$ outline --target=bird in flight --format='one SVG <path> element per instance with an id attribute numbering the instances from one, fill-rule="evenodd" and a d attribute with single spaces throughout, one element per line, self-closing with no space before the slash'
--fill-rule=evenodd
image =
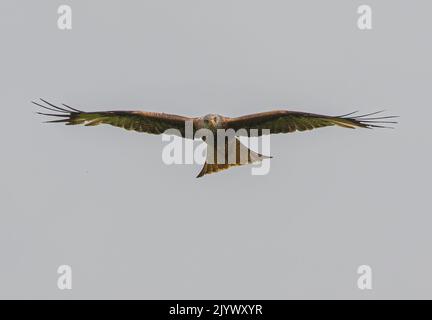
<path id="1" fill-rule="evenodd" d="M 270 157 L 255 152 L 249 149 L 238 140 L 239 136 L 251 136 L 254 129 L 257 135 L 287 133 L 309 130 L 322 127 L 335 126 L 352 129 L 357 128 L 389 128 L 387 125 L 397 123 L 392 119 L 398 116 L 375 116 L 383 111 L 380 111 L 356 116 L 357 111 L 338 116 L 332 116 L 285 110 L 278 110 L 258 113 L 232 118 L 215 114 L 209 114 L 202 117 L 188 117 L 171 114 L 140 111 L 107 111 L 85 112 L 67 105 L 57 106 L 41 98 L 41 102 L 31 101 L 36 105 L 51 112 L 36 112 L 39 114 L 58 118 L 46 122 L 51 123 L 64 123 L 68 125 L 82 124 L 86 126 L 93 126 L 101 124 L 106 124 L 130 130 L 152 134 L 162 134 L 169 129 L 176 129 L 179 135 L 184 138 L 193 138 L 198 130 L 206 129 L 215 134 L 218 129 L 228 130 L 232 128 L 235 132 L 235 138 L 226 140 L 224 144 L 220 144 L 203 139 L 207 144 L 207 159 L 197 178 L 236 166 L 258 162 Z M 186 122 L 193 123 L 193 137 L 186 134 Z M 235 155 L 232 161 L 228 161 L 229 154 L 234 149 Z M 240 156 L 246 153 L 245 158 Z M 225 145 L 225 149 L 219 145 Z M 214 152 L 209 152 L 210 148 Z"/>

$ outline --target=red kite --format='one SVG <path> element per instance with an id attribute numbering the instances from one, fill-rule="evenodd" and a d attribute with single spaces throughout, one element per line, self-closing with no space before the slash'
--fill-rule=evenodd
<path id="1" fill-rule="evenodd" d="M 232 129 L 236 132 L 236 136 L 246 135 L 251 136 L 253 128 L 257 130 L 258 136 L 265 134 L 290 133 L 290 132 L 310 130 L 321 127 L 334 126 L 353 129 L 358 127 L 363 128 L 387 128 L 386 124 L 393 124 L 397 122 L 388 120 L 397 116 L 388 116 L 370 117 L 383 111 L 354 116 L 355 112 L 339 116 L 330 116 L 296 111 L 280 110 L 258 113 L 232 118 L 214 114 L 209 114 L 202 117 L 188 117 L 170 114 L 139 111 L 109 111 L 85 112 L 71 107 L 65 104 L 60 107 L 40 99 L 45 105 L 32 101 L 35 104 L 54 113 L 37 112 L 40 114 L 60 118 L 46 122 L 53 123 L 64 123 L 68 125 L 84 124 L 86 126 L 93 126 L 101 124 L 107 124 L 129 130 L 154 134 L 161 134 L 170 129 L 175 129 L 184 138 L 193 138 L 198 130 L 207 129 L 214 133 L 219 129 Z M 207 142 L 208 146 L 214 149 L 213 155 L 214 159 L 208 158 L 197 177 L 216 172 L 235 166 L 257 162 L 269 157 L 252 151 L 242 144 L 235 137 L 235 145 L 236 155 L 235 162 L 228 163 L 228 143 L 225 141 L 225 150 L 222 150 L 225 157 L 221 162 L 216 155 L 221 153 L 216 144 Z M 185 133 L 187 121 L 193 124 L 193 135 L 190 137 Z M 242 151 L 247 151 L 247 161 L 242 161 L 238 158 Z"/>

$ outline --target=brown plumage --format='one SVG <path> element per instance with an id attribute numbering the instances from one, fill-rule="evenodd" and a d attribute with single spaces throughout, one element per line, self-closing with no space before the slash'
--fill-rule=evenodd
<path id="1" fill-rule="evenodd" d="M 331 116 L 302 112 L 283 110 L 278 110 L 252 114 L 234 118 L 225 117 L 220 115 L 210 114 L 203 117 L 188 117 L 170 114 L 138 111 L 110 111 L 86 112 L 76 109 L 64 104 L 60 107 L 41 99 L 44 104 L 32 102 L 42 108 L 49 110 L 55 113 L 37 112 L 43 115 L 57 117 L 58 119 L 46 122 L 53 123 L 64 123 L 68 125 L 82 124 L 86 126 L 93 126 L 101 124 L 107 124 L 126 129 L 153 134 L 161 134 L 170 129 L 176 129 L 179 135 L 185 138 L 193 138 L 198 129 L 207 129 L 214 133 L 219 129 L 232 129 L 236 132 L 236 136 L 252 136 L 255 132 L 259 135 L 266 134 L 265 129 L 271 134 L 310 130 L 317 128 L 329 126 L 338 126 L 346 128 L 387 128 L 386 125 L 397 123 L 390 120 L 397 116 L 373 116 L 383 111 L 380 111 L 354 117 L 355 112 L 339 116 Z M 261 161 L 266 157 L 246 148 L 236 138 L 234 151 L 244 148 L 248 151 L 248 160 L 242 162 L 237 158 L 235 163 L 221 163 L 214 159 L 208 159 L 198 177 L 234 166 Z M 188 137 L 185 127 L 187 123 L 193 124 L 193 135 Z M 211 145 L 208 141 L 208 147 L 215 149 L 214 155 L 218 153 L 216 143 Z M 224 154 L 228 154 L 228 145 L 226 142 Z M 257 132 L 252 131 L 255 128 Z"/>

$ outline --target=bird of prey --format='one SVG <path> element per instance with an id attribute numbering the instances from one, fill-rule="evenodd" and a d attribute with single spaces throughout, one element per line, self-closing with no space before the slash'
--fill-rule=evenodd
<path id="1" fill-rule="evenodd" d="M 357 111 L 338 116 L 332 116 L 285 110 L 278 110 L 253 114 L 232 118 L 216 114 L 209 114 L 202 117 L 188 117 L 171 114 L 140 111 L 105 111 L 85 112 L 64 104 L 57 106 L 41 98 L 41 103 L 32 101 L 35 105 L 55 113 L 40 112 L 36 113 L 48 116 L 56 117 L 58 119 L 46 121 L 50 123 L 64 123 L 68 125 L 84 124 L 86 126 L 93 126 L 101 124 L 106 124 L 130 130 L 152 134 L 161 134 L 170 129 L 177 129 L 180 136 L 184 138 L 192 138 L 195 134 L 199 129 L 207 129 L 214 133 L 219 129 L 232 129 L 237 133 L 233 141 L 224 143 L 225 149 L 221 151 L 221 147 L 215 142 L 205 141 L 207 145 L 207 158 L 202 169 L 197 177 L 216 172 L 235 166 L 258 162 L 270 157 L 255 152 L 249 149 L 240 142 L 237 137 L 242 135 L 250 136 L 253 129 L 257 130 L 257 135 L 286 133 L 309 130 L 322 127 L 335 126 L 352 129 L 357 128 L 388 128 L 388 124 L 397 123 L 391 119 L 397 116 L 376 116 L 380 111 L 356 116 Z M 190 137 L 186 134 L 186 122 L 192 123 L 194 135 Z M 227 161 L 229 150 L 235 150 L 236 154 L 233 161 Z M 247 154 L 243 160 L 238 157 L 246 150 Z M 218 159 L 222 153 L 226 159 Z M 213 148 L 213 152 L 208 151 Z"/>

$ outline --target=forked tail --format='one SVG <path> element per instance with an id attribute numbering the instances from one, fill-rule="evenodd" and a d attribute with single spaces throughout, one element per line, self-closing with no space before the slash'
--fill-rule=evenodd
<path id="1" fill-rule="evenodd" d="M 234 137 L 233 139 L 227 139 L 225 142 L 225 150 L 218 149 L 217 146 L 209 144 L 207 146 L 207 158 L 200 172 L 197 176 L 197 179 L 207 174 L 215 173 L 233 167 L 260 162 L 265 159 L 272 158 L 271 156 L 267 156 L 254 152 L 241 143 L 238 138 Z"/>

